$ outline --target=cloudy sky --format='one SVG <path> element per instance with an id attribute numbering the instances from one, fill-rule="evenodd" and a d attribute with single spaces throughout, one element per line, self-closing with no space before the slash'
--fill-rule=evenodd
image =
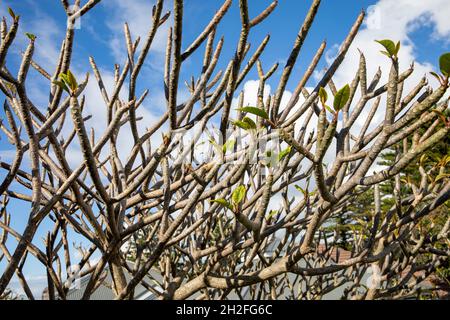
<path id="1" fill-rule="evenodd" d="M 450 48 L 450 7 L 447 0 L 340 0 L 323 0 L 316 20 L 301 53 L 284 98 L 288 99 L 315 52 L 323 40 L 327 41 L 326 54 L 320 63 L 318 70 L 325 68 L 332 60 L 345 36 L 362 9 L 367 12 L 367 17 L 346 58 L 334 79 L 339 87 L 352 80 L 359 57 L 358 48 L 366 54 L 369 79 L 380 66 L 386 78 L 389 60 L 379 53 L 380 48 L 373 40 L 387 38 L 401 42 L 402 46 L 399 57 L 401 69 L 405 69 L 414 61 L 416 71 L 406 84 L 407 88 L 413 85 L 428 72 L 436 68 L 438 57 Z M 145 36 L 151 24 L 151 10 L 154 0 L 105 0 L 81 20 L 76 33 L 72 70 L 81 79 L 86 72 L 91 72 L 88 57 L 94 57 L 103 74 L 103 78 L 108 88 L 112 88 L 114 63 L 124 64 L 125 48 L 123 33 L 123 23 L 128 21 L 133 37 Z M 27 42 L 24 32 L 31 32 L 37 36 L 35 60 L 51 73 L 53 73 L 65 30 L 65 14 L 59 0 L 30 0 L 12 1 L 0 0 L 0 15 L 8 17 L 7 10 L 9 5 L 21 18 L 21 25 L 18 38 L 10 53 L 17 53 L 6 61 L 10 70 L 16 70 L 20 52 L 25 49 Z M 253 51 L 267 34 L 271 34 L 271 39 L 261 59 L 266 70 L 278 61 L 283 66 L 311 1 L 280 0 L 277 9 L 267 20 L 253 29 L 249 39 Z M 162 83 L 163 58 L 169 21 L 158 33 L 140 78 L 139 94 L 148 88 L 151 92 L 138 113 L 143 117 L 141 131 L 165 111 Z M 187 47 L 204 27 L 217 9 L 221 6 L 222 0 L 189 0 L 185 2 L 183 47 Z M 233 55 L 240 31 L 238 0 L 234 2 L 217 31 L 217 39 L 224 35 L 224 47 L 218 68 L 222 69 Z M 105 127 L 104 106 L 95 82 L 91 81 L 86 91 L 87 97 L 86 113 L 94 115 L 89 125 L 94 125 L 98 131 Z M 30 75 L 27 85 L 29 95 L 42 110 L 46 108 L 49 84 L 34 71 Z M 183 64 L 180 99 L 188 95 L 183 81 L 199 73 L 202 49 Z M 32 259 L 25 271 L 37 293 L 44 285 L 43 270 Z M 241 88 L 246 94 L 246 103 L 254 104 L 256 99 L 257 75 L 253 70 Z M 28 205 L 18 203 L 14 206 L 13 219 L 15 228 L 21 231 L 28 216 Z M 2 161 L 9 161 L 14 154 L 5 136 L 0 132 L 0 157 Z M 249 0 L 250 16 L 257 16 L 272 0 Z M 268 81 L 267 94 L 275 90 L 282 68 Z M 80 163 L 81 157 L 76 147 L 71 153 L 71 164 Z M 128 140 L 122 139 L 118 148 L 125 151 L 130 148 Z M 320 76 L 319 70 L 310 81 L 307 86 L 314 86 Z M 38 234 L 36 244 L 41 245 L 42 234 Z M 170 10 L 170 1 L 166 1 L 166 10 Z M 0 180 L 6 172 L 0 170 Z M 5 263 L 0 262 L 0 274 Z M 11 285 L 17 287 L 17 281 Z"/>

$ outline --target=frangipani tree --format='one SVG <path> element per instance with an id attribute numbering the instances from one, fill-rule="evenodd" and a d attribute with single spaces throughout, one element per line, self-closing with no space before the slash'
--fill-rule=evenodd
<path id="1" fill-rule="evenodd" d="M 363 47 L 353 81 L 338 91 L 333 79 L 364 19 L 364 11 L 358 16 L 335 58 L 312 91 L 306 86 L 325 50 L 325 42 L 320 46 L 287 104 L 282 104 L 282 98 L 303 44 L 317 14 L 321 1 L 313 0 L 280 75 L 276 92 L 264 100 L 264 86 L 280 66 L 276 64 L 265 71 L 260 58 L 269 41 L 269 35 L 253 51 L 248 41 L 250 32 L 276 9 L 277 0 L 255 17 L 249 17 L 247 0 L 239 0 L 241 31 L 234 55 L 223 70 L 216 71 L 225 39 L 216 40 L 216 29 L 231 6 L 232 0 L 226 0 L 192 43 L 182 47 L 183 25 L 190 22 L 183 14 L 184 0 L 173 0 L 173 12 L 164 13 L 164 0 L 157 0 L 151 15 L 152 22 L 146 37 L 133 39 L 127 23 L 124 27 L 127 60 L 116 68 L 114 90 L 107 90 L 93 56 L 89 59 L 94 77 L 76 78 L 70 70 L 76 34 L 74 24 L 101 1 L 91 0 L 73 10 L 67 0 L 61 0 L 68 22 L 56 70 L 44 70 L 34 58 L 34 48 L 39 39 L 29 32 L 29 42 L 17 71 L 9 70 L 10 48 L 16 37 L 21 18 L 13 12 L 1 22 L 0 71 L 0 89 L 5 97 L 2 133 L 17 150 L 13 162 L 2 162 L 0 244 L 6 266 L 1 272 L 0 294 L 4 293 L 14 274 L 19 278 L 27 296 L 34 299 L 22 269 L 32 254 L 47 270 L 49 299 L 65 299 L 73 279 L 72 268 L 80 270 L 77 276 L 90 276 L 82 297 L 87 300 L 99 284 L 105 271 L 112 275 L 112 288 L 117 299 L 132 299 L 138 283 L 161 299 L 225 299 L 230 297 L 272 299 L 318 299 L 346 284 L 342 297 L 358 299 L 399 298 L 417 294 L 419 284 L 448 260 L 450 217 L 444 208 L 450 197 L 450 182 L 444 165 L 439 179 L 430 179 L 430 173 L 419 165 L 420 185 L 401 180 L 402 171 L 450 133 L 449 119 L 445 116 L 450 70 L 450 53 L 440 58 L 439 84 L 432 89 L 425 78 L 409 92 L 403 92 L 403 84 L 414 71 L 414 65 L 406 70 L 399 70 L 400 44 L 387 39 L 378 41 L 391 65 L 387 83 L 381 83 L 381 70 L 373 76 L 367 74 Z M 170 20 L 174 21 L 168 32 L 164 78 L 166 112 L 141 135 L 136 111 L 146 98 L 148 91 L 137 92 L 139 77 L 159 28 Z M 363 193 L 372 193 L 374 202 L 365 208 L 369 220 L 354 219 L 350 250 L 344 253 L 337 248 L 339 238 L 328 235 L 326 228 Z M 95 81 L 102 95 L 108 126 L 103 132 L 89 131 L 84 92 L 88 81 Z M 50 98 L 44 112 L 27 95 L 27 78 L 30 68 L 36 69 L 50 84 Z M 187 84 L 190 94 L 185 100 L 179 98 L 180 72 L 193 53 L 201 49 L 205 50 L 201 72 Z M 259 72 L 259 87 L 256 105 L 246 106 L 239 88 L 253 67 Z M 447 216 L 436 234 L 429 235 L 419 231 L 420 221 L 438 211 Z M 31 203 L 26 226 L 22 233 L 11 227 L 11 220 L 24 218 L 14 212 L 13 200 Z M 374 172 L 374 167 L 382 153 L 400 142 L 403 146 L 392 165 Z M 389 181 L 394 184 L 395 203 L 385 210 L 381 207 L 380 184 Z M 88 246 L 82 250 L 79 261 L 73 261 L 70 236 L 73 232 L 83 237 Z M 80 147 L 84 160 L 75 168 L 70 168 L 68 147 L 75 144 Z M 116 145 L 119 135 L 128 135 L 133 149 L 124 156 Z M 37 230 L 52 223 L 43 247 L 36 238 Z M 197 147 L 209 147 L 208 156 L 200 160 Z M 385 117 L 377 124 L 374 116 L 380 109 Z M 234 118 L 233 99 L 239 95 L 238 109 Z M 6 245 L 7 237 L 16 239 L 15 246 Z M 355 124 L 362 116 L 364 125 L 358 129 Z M 326 164 L 325 159 L 334 150 L 332 161 Z M 71 128 L 67 137 L 63 133 L 63 127 Z M 100 258 L 93 263 L 90 259 L 94 254 Z M 369 282 L 364 277 L 372 271 Z"/>

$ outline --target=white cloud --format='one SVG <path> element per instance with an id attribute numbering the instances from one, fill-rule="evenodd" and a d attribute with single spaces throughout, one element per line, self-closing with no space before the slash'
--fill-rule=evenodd
<path id="1" fill-rule="evenodd" d="M 56 64 L 59 58 L 60 46 L 59 48 L 62 38 L 61 29 L 54 20 L 44 14 L 37 19 L 31 20 L 30 24 L 23 28 L 28 27 L 30 31 L 36 34 L 38 40 L 36 42 L 36 49 L 35 53 L 38 58 L 40 63 L 48 72 L 52 72 L 56 68 Z"/>
<path id="2" fill-rule="evenodd" d="M 114 58 L 118 61 L 123 61 L 126 56 L 126 51 L 123 28 L 126 21 L 128 23 L 133 40 L 139 36 L 141 37 L 140 46 L 141 48 L 151 27 L 152 23 L 152 10 L 155 0 L 137 0 L 131 1 L 111 0 L 103 4 L 111 14 L 106 25 L 112 32 L 112 37 L 110 43 L 110 47 L 113 53 Z M 171 18 L 158 29 L 151 47 L 151 52 L 161 58 L 165 52 L 168 30 L 171 23 Z M 161 69 L 161 64 L 151 63 L 152 67 Z M 164 8 L 162 14 L 164 14 L 168 8 Z"/>
<path id="3" fill-rule="evenodd" d="M 244 97 L 243 106 L 256 106 L 258 97 L 259 80 L 247 80 L 244 84 L 242 91 L 244 92 Z M 280 105 L 281 105 L 281 109 L 286 106 L 292 95 L 291 91 L 286 90 L 283 95 Z M 263 100 L 265 104 L 268 96 L 272 93 L 272 89 L 270 85 L 265 84 L 264 89 Z M 232 104 L 233 108 L 238 106 L 239 97 L 234 97 Z"/>
<path id="4" fill-rule="evenodd" d="M 433 36 L 437 39 L 442 39 L 450 34 L 450 21 L 441 17 L 450 15 L 450 9 L 446 0 L 433 0 L 424 2 L 403 0 L 391 1 L 381 0 L 367 10 L 367 17 L 363 27 L 356 37 L 344 61 L 333 79 L 339 87 L 351 81 L 358 66 L 359 57 L 358 48 L 366 55 L 369 82 L 380 66 L 383 72 L 382 81 L 386 81 L 389 71 L 391 61 L 379 53 L 381 48 L 374 40 L 381 39 L 391 39 L 395 41 L 401 41 L 402 46 L 399 55 L 400 67 L 402 71 L 415 61 L 415 72 L 406 83 L 406 89 L 415 85 L 424 74 L 432 70 L 434 66 L 429 62 L 418 62 L 413 39 L 410 38 L 410 34 L 422 26 L 431 24 L 435 26 Z"/>
<path id="5" fill-rule="evenodd" d="M 259 81 L 257 80 L 249 80 L 244 83 L 243 89 L 244 95 L 243 107 L 244 106 L 256 106 L 257 104 L 257 97 L 259 85 Z M 271 86 L 266 84 L 264 88 L 264 100 L 265 102 L 268 96 L 271 92 Z M 233 107 L 237 107 L 238 105 L 239 98 L 235 97 L 237 98 L 234 98 L 232 103 Z"/>

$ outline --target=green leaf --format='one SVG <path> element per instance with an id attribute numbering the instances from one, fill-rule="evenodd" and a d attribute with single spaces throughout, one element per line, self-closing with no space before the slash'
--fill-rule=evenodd
<path id="1" fill-rule="evenodd" d="M 78 87 L 77 81 L 75 77 L 69 69 L 67 72 L 67 75 L 71 85 L 71 88 L 74 92 Z"/>
<path id="2" fill-rule="evenodd" d="M 68 78 L 67 74 L 62 73 L 58 76 L 65 85 L 67 89 L 71 88 L 69 77 Z M 68 89 L 67 91 L 69 91 Z"/>
<path id="3" fill-rule="evenodd" d="M 236 126 L 241 128 L 245 130 L 248 130 L 249 129 L 248 124 L 240 120 L 236 120 L 236 121 L 231 122 Z"/>
<path id="4" fill-rule="evenodd" d="M 57 85 L 58 86 L 62 89 L 66 91 L 67 92 L 69 92 L 69 90 L 64 81 L 59 80 L 55 80 L 54 82 L 53 80 L 53 84 Z"/>
<path id="5" fill-rule="evenodd" d="M 292 149 L 292 148 L 290 145 L 288 148 L 282 151 L 278 154 L 278 161 L 280 161 L 288 155 L 289 155 Z"/>
<path id="6" fill-rule="evenodd" d="M 244 185 L 241 185 L 235 189 L 232 194 L 232 202 L 236 205 L 240 203 L 244 200 L 246 193 L 246 189 Z"/>
<path id="7" fill-rule="evenodd" d="M 232 206 L 227 200 L 223 199 L 214 199 L 216 200 L 211 200 L 211 202 L 217 203 L 222 206 L 231 210 L 232 210 Z"/>
<path id="8" fill-rule="evenodd" d="M 326 91 L 323 87 L 320 87 L 319 92 L 319 97 L 322 104 L 325 105 L 328 98 L 328 95 Z"/>
<path id="9" fill-rule="evenodd" d="M 256 129 L 256 125 L 254 121 L 251 119 L 247 117 L 245 117 L 241 120 L 237 120 L 233 122 L 234 125 L 246 130 Z"/>
<path id="10" fill-rule="evenodd" d="M 420 162 L 420 166 L 424 167 L 422 166 L 424 165 L 426 160 L 427 160 L 428 156 L 425 154 L 424 154 L 420 157 L 419 164 Z"/>
<path id="11" fill-rule="evenodd" d="M 15 20 L 16 18 L 16 16 L 13 10 L 9 7 L 8 6 L 8 11 L 11 17 Z"/>
<path id="12" fill-rule="evenodd" d="M 396 56 L 397 52 L 397 47 L 398 45 L 398 50 L 400 47 L 399 43 L 396 45 L 393 41 L 388 39 L 383 39 L 385 40 L 375 40 L 376 42 L 380 44 L 385 48 L 388 55 L 389 56 L 391 57 Z"/>
<path id="13" fill-rule="evenodd" d="M 212 138 L 210 139 L 209 140 L 209 141 L 214 148 L 217 153 L 220 154 L 222 152 L 223 154 L 223 147 L 221 148 Z"/>
<path id="14" fill-rule="evenodd" d="M 62 73 L 59 75 L 59 78 L 66 83 L 69 81 L 68 76 L 66 74 Z"/>
<path id="15" fill-rule="evenodd" d="M 438 74 L 434 72 L 430 72 L 430 74 L 436 78 L 439 82 L 441 82 L 441 78 Z"/>
<path id="16" fill-rule="evenodd" d="M 261 162 L 265 165 L 270 168 L 276 164 L 276 158 L 274 157 L 275 155 L 272 150 L 267 150 L 265 154 L 265 159 Z"/>
<path id="17" fill-rule="evenodd" d="M 266 111 L 262 109 L 256 107 L 252 107 L 248 106 L 250 107 L 245 107 L 237 109 L 237 110 L 248 113 L 258 116 L 267 120 L 269 119 L 269 117 Z"/>
<path id="18" fill-rule="evenodd" d="M 242 121 L 248 125 L 249 129 L 256 129 L 256 124 L 251 118 L 245 117 L 244 117 Z"/>
<path id="19" fill-rule="evenodd" d="M 446 54 L 441 55 L 439 61 L 440 71 L 441 69 L 442 74 L 449 78 L 450 74 L 450 53 L 446 53 Z"/>
<path id="20" fill-rule="evenodd" d="M 445 118 L 445 114 L 441 111 L 435 109 L 431 111 L 433 112 L 440 116 L 444 116 Z"/>
<path id="21" fill-rule="evenodd" d="M 297 185 L 295 185 L 295 188 L 306 196 L 307 195 L 307 191 L 304 190 L 304 189 Z"/>
<path id="22" fill-rule="evenodd" d="M 450 155 L 448 155 L 442 159 L 442 166 L 446 166 L 450 161 Z"/>
<path id="23" fill-rule="evenodd" d="M 76 79 L 69 69 L 66 74 L 62 73 L 59 76 L 61 80 L 66 86 L 68 88 L 73 92 L 74 91 L 78 88 L 78 85 Z M 68 90 L 67 90 L 68 92 L 70 91 Z"/>
<path id="24" fill-rule="evenodd" d="M 213 146 L 217 148 L 218 146 L 216 142 L 211 138 L 210 137 L 209 141 Z"/>
<path id="25" fill-rule="evenodd" d="M 446 178 L 450 177 L 450 174 L 439 174 L 435 179 L 435 183 L 436 183 L 445 178 Z"/>
<path id="26" fill-rule="evenodd" d="M 440 118 L 443 123 L 446 123 L 447 122 L 447 118 L 444 113 L 438 110 L 432 110 L 432 112 L 436 113 Z"/>
<path id="27" fill-rule="evenodd" d="M 36 37 L 34 34 L 29 33 L 25 33 L 28 38 L 32 41 L 35 41 Z"/>
<path id="28" fill-rule="evenodd" d="M 333 109 L 327 105 L 324 106 L 326 110 L 328 110 L 330 113 L 334 114 L 335 113 Z"/>
<path id="29" fill-rule="evenodd" d="M 270 220 L 274 215 L 278 214 L 278 210 L 271 210 L 266 217 L 266 220 Z"/>
<path id="30" fill-rule="evenodd" d="M 334 102 L 333 106 L 336 111 L 339 111 L 345 106 L 349 99 L 350 95 L 350 88 L 348 84 L 345 86 L 337 92 L 334 98 Z"/>
<path id="31" fill-rule="evenodd" d="M 395 48 L 395 54 L 393 55 L 397 56 L 400 49 L 401 45 L 400 41 L 398 41 Z"/>
<path id="32" fill-rule="evenodd" d="M 233 148 L 235 144 L 235 140 L 233 139 L 228 140 L 224 145 L 223 144 L 222 150 L 224 154 L 229 150 L 233 149 Z"/>
<path id="33" fill-rule="evenodd" d="M 384 51 L 379 51 L 384 55 L 385 55 L 390 58 L 391 58 L 391 56 L 388 52 Z"/>

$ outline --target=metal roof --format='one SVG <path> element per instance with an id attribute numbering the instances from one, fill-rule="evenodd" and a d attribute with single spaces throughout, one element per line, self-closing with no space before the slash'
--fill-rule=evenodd
<path id="1" fill-rule="evenodd" d="M 91 294 L 90 299 L 93 300 L 114 300 L 115 296 L 112 289 L 112 278 L 109 271 L 104 271 L 103 280 L 102 278 L 101 283 L 93 293 Z M 80 279 L 68 292 L 66 296 L 66 300 L 81 300 L 81 299 L 89 281 L 91 275 L 89 274 Z M 141 284 L 139 284 L 135 287 L 134 294 L 134 300 L 152 300 L 155 298 L 154 295 Z M 148 275 L 152 278 L 158 281 L 161 281 L 161 276 L 158 272 L 151 270 Z M 125 270 L 125 277 L 128 283 L 132 279 L 132 275 Z M 156 283 L 148 283 L 154 288 L 158 291 L 158 287 Z"/>

